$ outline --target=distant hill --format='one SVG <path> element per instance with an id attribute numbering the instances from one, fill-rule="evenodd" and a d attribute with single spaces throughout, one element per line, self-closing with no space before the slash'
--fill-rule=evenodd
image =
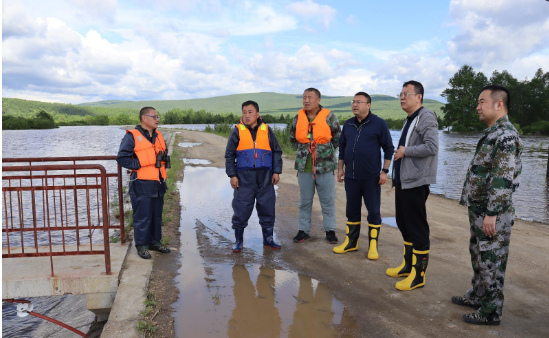
<path id="1" fill-rule="evenodd" d="M 63 116 L 67 118 L 80 118 L 88 116 L 104 115 L 111 116 L 122 114 L 134 115 L 138 114 L 139 110 L 128 108 L 120 108 L 108 106 L 85 106 L 60 103 L 53 103 L 20 99 L 12 98 L 2 98 L 2 115 L 8 115 L 19 116 L 28 118 L 33 116 L 41 110 L 44 110 L 51 114 L 57 121 L 59 117 Z"/>
<path id="2" fill-rule="evenodd" d="M 139 109 L 145 106 L 150 106 L 154 107 L 162 113 L 174 108 L 184 109 L 203 110 L 216 114 L 221 113 L 229 113 L 240 114 L 240 109 L 242 102 L 249 100 L 253 100 L 259 103 L 260 110 L 263 114 L 270 113 L 280 113 L 294 115 L 298 110 L 302 108 L 302 102 L 301 95 L 274 93 L 270 92 L 238 94 L 199 99 L 175 100 L 133 101 L 104 101 L 83 103 L 78 106 L 86 106 L 108 108 L 124 108 Z M 395 97 L 384 95 L 372 95 L 372 112 L 377 115 L 383 118 L 401 118 L 405 117 L 404 113 L 400 107 L 399 99 Z M 323 96 L 321 102 L 322 105 L 335 113 L 347 115 L 352 114 L 350 102 L 353 96 Z M 441 108 L 444 104 L 436 100 L 424 99 L 424 106 L 433 111 L 439 116 L 443 116 Z"/>

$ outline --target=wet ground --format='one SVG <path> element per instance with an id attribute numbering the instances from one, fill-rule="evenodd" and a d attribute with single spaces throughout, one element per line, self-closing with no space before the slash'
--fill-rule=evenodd
<path id="1" fill-rule="evenodd" d="M 234 236 L 230 220 L 232 213 L 231 203 L 233 191 L 222 168 L 186 166 L 184 175 L 185 179 L 180 185 L 182 211 L 181 215 L 182 263 L 176 280 L 179 291 L 179 299 L 173 306 L 176 311 L 174 315 L 176 337 L 190 336 L 227 337 L 304 337 L 313 334 L 317 337 L 351 337 L 358 326 L 352 317 L 348 315 L 343 303 L 335 298 L 330 288 L 307 276 L 291 271 L 280 257 L 280 252 L 262 246 L 262 236 L 255 211 L 245 232 L 245 253 L 235 254 L 230 251 Z"/>
<path id="2" fill-rule="evenodd" d="M 275 237 L 282 245 L 282 250 L 276 251 L 262 247 L 260 230 L 254 215 L 245 233 L 243 253 L 232 254 L 233 235 L 230 227 L 232 190 L 223 168 L 226 139 L 206 133 L 187 131 L 182 133 L 185 142 L 200 144 L 185 148 L 184 158 L 208 160 L 211 164 L 187 164 L 181 187 L 181 258 L 175 279 L 180 298 L 172 305 L 176 337 L 189 336 L 311 337 L 316 336 L 382 337 L 549 337 L 549 284 L 545 283 L 549 251 L 549 225 L 519 220 L 515 223 L 506 277 L 504 319 L 499 327 L 472 326 L 463 322 L 461 316 L 474 310 L 451 304 L 450 296 L 463 294 L 469 287 L 472 274 L 468 249 L 469 230 L 466 210 L 454 201 L 432 194 L 426 203 L 431 230 L 431 249 L 426 287 L 408 292 L 397 291 L 393 285 L 399 280 L 385 275 L 386 268 L 397 266 L 402 260 L 402 238 L 394 223 L 394 191 L 387 185 L 383 186 L 381 199 L 383 224 L 380 230 L 380 259 L 376 261 L 367 260 L 367 231 L 363 228 L 358 251 L 341 255 L 332 254 L 332 246 L 324 240 L 320 208 L 316 199 L 313 208 L 312 238 L 300 244 L 291 242 L 297 231 L 298 186 L 292 159 L 286 159 L 277 192 Z M 345 192 L 342 184 L 337 184 L 336 191 L 337 235 L 342 242 L 345 235 Z M 362 217 L 366 219 L 364 207 Z"/>

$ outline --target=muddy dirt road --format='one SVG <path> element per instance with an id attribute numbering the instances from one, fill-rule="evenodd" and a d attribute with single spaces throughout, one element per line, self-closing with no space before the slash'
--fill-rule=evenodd
<path id="1" fill-rule="evenodd" d="M 292 159 L 286 158 L 277 193 L 275 236 L 282 245 L 282 251 L 261 248 L 259 224 L 252 219 L 245 233 L 243 254 L 232 254 L 231 247 L 234 239 L 230 229 L 231 201 L 229 180 L 224 173 L 225 138 L 202 132 L 182 131 L 180 139 L 201 144 L 185 148 L 184 158 L 210 161 L 187 165 L 181 191 L 182 210 L 181 265 L 176 282 L 180 290 L 179 299 L 174 306 L 176 336 L 204 336 L 205 331 L 193 330 L 193 324 L 205 320 L 202 313 L 216 312 L 207 336 L 265 336 L 272 326 L 281 328 L 278 336 L 307 337 L 313 332 L 325 332 L 314 336 L 383 337 L 549 337 L 549 225 L 516 220 L 513 230 L 505 287 L 505 301 L 502 325 L 495 327 L 476 326 L 463 323 L 461 316 L 474 310 L 452 304 L 450 298 L 454 295 L 461 295 L 469 288 L 472 274 L 468 249 L 469 230 L 466 209 L 453 200 L 431 195 L 426 203 L 431 230 L 431 254 L 424 288 L 403 292 L 395 289 L 394 284 L 399 280 L 385 275 L 386 268 L 397 266 L 402 260 L 402 241 L 398 228 L 383 224 L 380 232 L 379 247 L 380 259 L 373 261 L 366 259 L 367 248 L 364 239 L 358 251 L 341 255 L 332 254 L 332 246 L 324 240 L 319 202 L 314 198 L 312 239 L 298 244 L 291 241 L 297 232 L 299 190 Z M 343 185 L 337 183 L 337 235 L 341 243 L 345 236 L 345 193 Z M 381 213 L 383 218 L 394 217 L 394 191 L 388 182 L 382 189 Z M 199 277 L 206 286 L 199 291 L 191 279 L 193 268 L 206 272 L 207 277 Z M 219 212 L 210 222 L 191 217 L 192 213 L 208 212 L 213 209 Z M 214 305 L 208 309 L 200 305 L 196 295 L 207 291 Z M 212 199 L 208 202 L 197 202 L 196 192 L 207 188 Z M 300 288 L 288 286 L 283 297 L 284 281 L 294 280 Z M 265 317 L 268 324 L 254 324 L 253 316 Z M 361 239 L 367 238 L 367 231 L 362 230 Z M 189 311 L 188 303 L 193 304 L 195 311 Z M 207 186 L 215 180 L 217 188 Z M 363 207 L 363 220 L 368 215 Z M 306 295 L 317 298 L 315 303 Z M 308 306 L 312 307 L 309 312 L 303 311 Z M 275 300 L 273 292 L 279 294 Z M 250 285 L 247 289 L 242 283 Z"/>

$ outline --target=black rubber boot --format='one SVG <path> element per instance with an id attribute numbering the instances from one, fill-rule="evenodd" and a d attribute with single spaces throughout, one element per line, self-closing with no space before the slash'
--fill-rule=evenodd
<path id="1" fill-rule="evenodd" d="M 239 253 L 242 251 L 243 245 L 243 240 L 244 228 L 236 228 L 235 230 L 234 228 L 236 241 L 234 246 L 232 250 L 235 253 Z"/>
<path id="2" fill-rule="evenodd" d="M 404 246 L 403 261 L 399 267 L 393 268 L 389 268 L 385 271 L 387 275 L 393 277 L 399 277 L 408 276 L 412 269 L 413 250 L 413 246 L 411 242 L 404 242 Z"/>
<path id="3" fill-rule="evenodd" d="M 429 250 L 420 251 L 416 250 L 413 250 L 413 261 L 412 270 L 409 276 L 405 279 L 401 281 L 397 282 L 395 286 L 398 290 L 407 291 L 423 287 L 425 284 L 425 276 L 428 263 Z"/>
<path id="4" fill-rule="evenodd" d="M 333 247 L 333 252 L 339 254 L 351 251 L 355 251 L 358 250 L 358 242 L 360 234 L 361 224 L 360 222 L 347 222 L 347 235 L 345 240 L 343 244 L 334 248 Z"/>
<path id="5" fill-rule="evenodd" d="M 263 243 L 264 247 L 269 247 L 272 249 L 276 250 L 281 249 L 281 245 L 278 244 L 274 242 L 273 233 L 273 229 L 272 227 L 270 228 L 262 228 L 263 238 Z"/>

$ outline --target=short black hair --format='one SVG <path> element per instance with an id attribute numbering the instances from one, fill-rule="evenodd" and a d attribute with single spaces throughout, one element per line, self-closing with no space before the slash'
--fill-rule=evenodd
<path id="1" fill-rule="evenodd" d="M 140 116 L 139 114 L 140 120 L 141 122 L 142 120 L 142 116 L 146 115 L 152 110 L 156 111 L 156 109 L 152 107 L 143 107 L 140 111 Z"/>
<path id="2" fill-rule="evenodd" d="M 354 95 L 356 96 L 360 95 L 365 97 L 367 99 L 367 103 L 371 103 L 371 99 L 370 95 L 365 92 L 361 91 L 359 92 L 358 92 Z"/>
<path id="3" fill-rule="evenodd" d="M 315 88 L 311 88 L 313 87 L 309 88 L 308 88 L 303 91 L 306 92 L 315 92 L 316 96 L 319 98 L 321 98 L 321 94 L 319 90 Z"/>
<path id="4" fill-rule="evenodd" d="M 496 101 L 502 100 L 503 103 L 506 110 L 509 110 L 510 104 L 510 94 L 507 88 L 501 85 L 493 84 L 492 85 L 488 85 L 483 88 L 481 92 L 481 93 L 486 90 L 490 90 L 491 91 L 490 96 L 493 102 L 498 102 Z"/>
<path id="5" fill-rule="evenodd" d="M 409 85 L 413 85 L 414 87 L 414 92 L 417 94 L 421 94 L 421 103 L 423 103 L 424 92 L 424 88 L 422 84 L 420 82 L 412 80 L 408 81 L 403 84 L 403 87 L 405 87 Z"/>
<path id="6" fill-rule="evenodd" d="M 257 112 L 259 112 L 259 106 L 257 102 L 250 100 L 246 101 L 242 104 L 241 110 L 242 109 L 246 106 L 253 105 L 256 109 Z"/>

